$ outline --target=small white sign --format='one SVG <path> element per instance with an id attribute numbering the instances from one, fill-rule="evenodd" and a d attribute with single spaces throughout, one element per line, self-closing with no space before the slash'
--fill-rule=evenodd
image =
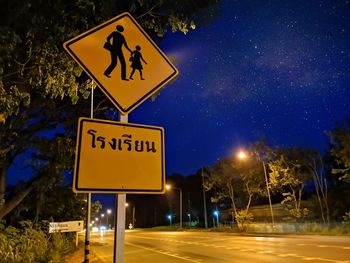
<path id="1" fill-rule="evenodd" d="M 60 232 L 78 232 L 83 230 L 83 225 L 84 225 L 83 221 L 70 221 L 66 222 L 53 222 L 49 223 L 49 233 Z"/>

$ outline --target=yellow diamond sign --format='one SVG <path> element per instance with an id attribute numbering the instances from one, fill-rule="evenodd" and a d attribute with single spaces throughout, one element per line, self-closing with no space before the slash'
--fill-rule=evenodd
<path id="1" fill-rule="evenodd" d="M 166 56 L 129 13 L 124 13 L 64 43 L 64 48 L 94 81 L 95 81 L 105 94 L 113 103 L 121 113 L 127 114 L 145 100 L 161 89 L 165 85 L 178 75 L 178 71 Z"/>
<path id="2" fill-rule="evenodd" d="M 73 192 L 82 193 L 164 193 L 165 187 L 164 132 L 163 128 L 159 127 L 95 119 L 79 118 L 78 134 L 73 185 Z"/>

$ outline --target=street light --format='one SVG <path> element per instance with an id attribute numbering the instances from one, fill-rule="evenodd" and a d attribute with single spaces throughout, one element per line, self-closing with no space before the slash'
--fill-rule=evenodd
<path id="1" fill-rule="evenodd" d="M 132 225 L 134 228 L 135 220 L 135 205 L 133 205 L 132 208 L 133 208 L 132 211 Z M 129 203 L 125 203 L 125 206 L 128 207 L 129 207 Z"/>
<path id="2" fill-rule="evenodd" d="M 180 209 L 180 228 L 182 228 L 182 224 L 183 226 L 182 221 L 182 192 L 181 188 L 177 188 L 173 187 L 172 186 L 167 184 L 166 187 L 167 190 L 174 189 L 179 191 L 179 195 Z"/>
<path id="3" fill-rule="evenodd" d="M 213 213 L 215 217 L 216 215 L 217 223 L 217 228 L 219 225 L 219 211 L 217 210 L 216 209 Z"/>
<path id="4" fill-rule="evenodd" d="M 109 229 L 109 225 L 108 222 L 109 218 L 109 214 L 111 214 L 112 210 L 111 209 L 107 209 L 107 229 Z"/>
<path id="5" fill-rule="evenodd" d="M 189 226 L 190 228 L 191 224 L 191 214 L 189 212 L 187 215 L 189 219 L 188 227 Z"/>
<path id="6" fill-rule="evenodd" d="M 202 183 L 203 199 L 204 221 L 205 226 L 206 230 L 208 228 L 207 217 L 206 202 L 206 198 L 204 184 L 204 177 L 203 168 L 202 166 L 201 173 L 202 179 Z"/>
<path id="7" fill-rule="evenodd" d="M 270 189 L 268 180 L 267 176 L 266 167 L 264 160 L 261 160 L 263 167 L 265 179 L 268 196 L 270 209 L 272 224 L 273 228 L 275 224 L 274 221 L 274 217 L 272 205 L 270 192 L 269 188 Z M 238 158 L 241 159 L 246 159 L 247 157 L 247 155 L 242 151 L 241 150 L 238 154 Z"/>
<path id="8" fill-rule="evenodd" d="M 167 216 L 167 217 L 169 221 L 169 225 L 172 226 L 172 215 L 170 214 L 168 215 Z"/>
<path id="9" fill-rule="evenodd" d="M 101 216 L 101 223 L 102 225 L 102 220 L 105 215 L 102 213 Z"/>

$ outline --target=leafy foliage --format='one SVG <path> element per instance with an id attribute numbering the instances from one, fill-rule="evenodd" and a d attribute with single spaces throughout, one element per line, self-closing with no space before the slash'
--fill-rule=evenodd
<path id="1" fill-rule="evenodd" d="M 12 226 L 6 227 L 0 221 L 0 263 L 19 263 L 26 262 L 30 263 L 39 262 L 49 262 L 56 263 L 63 261 L 62 255 L 67 249 L 71 242 L 59 234 L 55 234 L 50 237 L 45 229 L 39 228 L 35 229 L 31 221 L 21 221 L 18 228 Z"/>
<path id="2" fill-rule="evenodd" d="M 238 228 L 241 230 L 246 230 L 248 225 L 253 222 L 254 218 L 253 214 L 244 209 L 244 210 L 239 210 L 236 216 L 236 220 L 238 225 Z"/>
<path id="3" fill-rule="evenodd" d="M 93 27 L 122 12 L 129 11 L 137 18 L 142 26 L 152 34 L 163 37 L 169 26 L 172 32 L 180 31 L 184 33 L 196 27 L 194 20 L 198 20 L 200 23 L 214 19 L 217 12 L 216 0 L 203 0 L 194 2 L 185 0 L 175 1 L 149 0 L 127 1 L 120 1 L 106 0 L 102 1 L 92 0 L 82 0 L 73 2 L 60 0 L 55 1 L 51 0 L 43 2 L 39 0 L 28 2 L 24 0 L 13 2 L 1 0 L 2 11 L 1 15 L 3 24 L 0 28 L 0 42 L 1 46 L 0 53 L 1 62 L 0 73 L 0 92 L 2 100 L 0 106 L 0 116 L 3 122 L 9 117 L 20 112 L 23 106 L 29 106 L 33 96 L 40 96 L 53 99 L 63 99 L 68 96 L 74 105 L 82 94 L 86 98 L 89 94 L 88 90 L 95 85 L 82 74 L 81 68 L 63 52 L 62 43 L 66 40 Z"/>
<path id="4" fill-rule="evenodd" d="M 332 156 L 336 158 L 336 162 L 340 166 L 332 169 L 332 173 L 340 175 L 339 179 L 349 183 L 350 181 L 350 119 L 348 122 L 335 129 L 329 133 L 331 140 L 331 145 L 332 147 L 331 152 Z"/>
<path id="5" fill-rule="evenodd" d="M 222 200 L 229 199 L 231 203 L 231 207 L 233 211 L 232 216 L 234 218 L 238 216 L 238 207 L 244 207 L 248 213 L 253 196 L 265 196 L 266 194 L 264 184 L 262 165 L 259 161 L 254 158 L 250 158 L 249 160 L 240 160 L 233 158 L 223 158 L 213 165 L 210 169 L 210 175 L 207 181 L 208 190 L 214 188 L 217 194 L 216 197 L 217 201 Z"/>
<path id="6" fill-rule="evenodd" d="M 350 210 L 348 213 L 347 211 L 343 217 L 343 222 L 341 222 L 345 225 L 350 226 Z"/>
<path id="7" fill-rule="evenodd" d="M 284 199 L 281 203 L 286 205 L 286 207 L 291 215 L 297 220 L 304 219 L 308 214 L 308 210 L 301 207 L 302 197 L 307 180 L 312 179 L 312 176 L 306 166 L 305 160 L 308 156 L 305 150 L 297 148 L 287 148 L 278 150 L 277 159 L 269 163 L 270 173 L 270 185 L 282 192 Z"/>

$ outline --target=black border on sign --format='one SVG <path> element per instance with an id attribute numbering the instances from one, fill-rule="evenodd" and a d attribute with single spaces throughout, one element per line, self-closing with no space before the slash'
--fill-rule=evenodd
<path id="1" fill-rule="evenodd" d="M 153 126 L 142 125 L 130 123 L 125 123 L 105 120 L 97 119 L 92 119 L 83 117 L 79 119 L 78 132 L 75 162 L 75 166 L 73 184 L 73 188 L 74 192 L 79 193 L 113 193 L 111 194 L 119 193 L 148 194 L 146 193 L 153 194 L 161 194 L 165 192 L 165 163 L 164 140 L 164 133 L 162 128 Z M 112 125 L 121 126 L 125 126 L 137 128 L 142 128 L 147 129 L 156 130 L 160 131 L 161 137 L 161 178 L 161 189 L 157 190 L 153 189 L 152 190 L 146 189 L 119 189 L 83 188 L 79 188 L 78 185 L 79 170 L 80 162 L 80 158 L 82 134 L 83 126 L 84 122 L 88 122 L 108 124 Z"/>
<path id="2" fill-rule="evenodd" d="M 64 43 L 64 47 L 68 52 L 74 59 L 94 81 L 95 81 L 105 94 L 112 102 L 123 114 L 127 114 L 152 95 L 159 89 L 163 86 L 175 76 L 178 75 L 178 71 L 159 48 L 153 41 L 144 31 L 134 18 L 128 13 L 124 13 L 96 27 L 91 30 L 76 37 Z M 143 96 L 133 104 L 127 108 L 124 109 L 113 97 L 108 91 L 90 71 L 79 58 L 75 54 L 70 47 L 74 43 L 99 30 L 121 19 L 126 16 L 129 17 L 132 22 L 147 39 L 163 58 L 174 71 L 173 73 L 169 75 L 166 79 L 161 82 L 155 87 Z"/>

